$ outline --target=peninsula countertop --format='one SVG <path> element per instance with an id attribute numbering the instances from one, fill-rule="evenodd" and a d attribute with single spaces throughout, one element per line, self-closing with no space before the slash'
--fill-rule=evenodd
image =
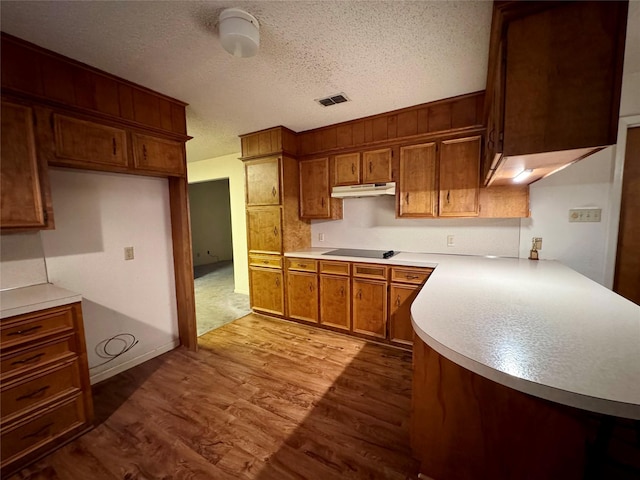
<path id="1" fill-rule="evenodd" d="M 44 283 L 35 285 L 0 291 L 0 318 L 6 318 L 45 309 L 77 302 L 83 300 L 81 295 L 49 283 Z"/>
<path id="2" fill-rule="evenodd" d="M 442 355 L 469 370 L 511 388 L 542 398 L 591 411 L 640 420 L 640 307 L 593 281 L 556 261 L 531 261 L 526 259 L 413 253 L 401 253 L 387 260 L 324 255 L 330 248 L 313 248 L 284 254 L 293 257 L 398 265 L 431 267 L 435 269 L 411 307 L 413 327 L 417 335 L 428 345 Z"/>

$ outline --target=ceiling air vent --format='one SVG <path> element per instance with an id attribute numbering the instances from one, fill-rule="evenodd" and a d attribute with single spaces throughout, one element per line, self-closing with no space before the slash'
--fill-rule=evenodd
<path id="1" fill-rule="evenodd" d="M 327 97 L 314 100 L 321 105 L 325 107 L 341 103 L 348 102 L 349 100 L 344 93 L 340 93 Z"/>

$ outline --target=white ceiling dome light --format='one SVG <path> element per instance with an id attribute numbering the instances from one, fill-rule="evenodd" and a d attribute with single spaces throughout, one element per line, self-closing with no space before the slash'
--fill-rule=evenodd
<path id="1" fill-rule="evenodd" d="M 219 33 L 220 41 L 224 49 L 229 53 L 237 57 L 250 57 L 257 54 L 259 46 L 259 22 L 254 16 L 238 8 L 228 8 L 221 12 L 219 18 Z"/>

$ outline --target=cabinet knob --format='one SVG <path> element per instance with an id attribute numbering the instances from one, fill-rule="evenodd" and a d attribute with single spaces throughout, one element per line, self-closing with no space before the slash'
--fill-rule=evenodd
<path id="1" fill-rule="evenodd" d="M 355 165 L 353 162 L 351 165 L 351 170 L 352 174 L 355 174 Z"/>
<path id="2" fill-rule="evenodd" d="M 309 287 L 310 292 L 313 292 L 314 291 L 314 287 L 312 283 L 311 284 L 310 282 Z"/>
<path id="3" fill-rule="evenodd" d="M 450 202 L 450 190 L 448 190 L 447 193 L 447 198 L 446 196 L 447 202 L 448 205 Z"/>
<path id="4" fill-rule="evenodd" d="M 275 186 L 273 186 L 272 189 L 272 195 L 274 198 L 277 194 L 277 190 Z"/>
<path id="5" fill-rule="evenodd" d="M 369 164 L 369 172 L 372 173 L 372 169 L 373 165 L 372 166 L 372 161 L 370 161 Z"/>
<path id="6" fill-rule="evenodd" d="M 278 235 L 278 231 L 277 227 L 274 227 L 273 232 L 275 237 L 276 236 Z"/>
<path id="7" fill-rule="evenodd" d="M 321 205 L 324 209 L 325 200 L 324 202 L 324 197 L 321 197 Z"/>
<path id="8" fill-rule="evenodd" d="M 405 202 L 408 206 L 409 204 L 409 192 L 407 192 L 405 196 Z"/>
<path id="9" fill-rule="evenodd" d="M 400 306 L 401 302 L 400 295 L 398 295 L 397 298 L 396 302 L 396 306 Z"/>
<path id="10" fill-rule="evenodd" d="M 340 296 L 343 297 L 344 297 L 345 292 L 344 289 L 343 285 L 340 289 Z"/>
<path id="11" fill-rule="evenodd" d="M 278 288 L 280 285 L 280 279 L 277 277 L 276 276 L 275 283 Z"/>
<path id="12" fill-rule="evenodd" d="M 359 289 L 356 295 L 356 296 L 358 299 L 362 299 L 362 291 L 363 290 Z"/>
<path id="13" fill-rule="evenodd" d="M 112 150 L 114 157 L 117 153 L 117 147 L 115 138 L 112 138 Z"/>

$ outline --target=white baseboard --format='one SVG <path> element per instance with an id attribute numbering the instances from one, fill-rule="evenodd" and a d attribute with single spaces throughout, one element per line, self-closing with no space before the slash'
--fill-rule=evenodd
<path id="1" fill-rule="evenodd" d="M 234 289 L 234 293 L 244 294 L 245 295 L 249 295 L 249 292 L 247 291 L 242 290 L 238 289 Z"/>
<path id="2" fill-rule="evenodd" d="M 179 338 L 173 341 L 161 346 L 142 355 L 122 363 L 111 368 L 90 376 L 90 383 L 93 385 L 134 367 L 162 354 L 174 349 L 180 345 Z"/>

